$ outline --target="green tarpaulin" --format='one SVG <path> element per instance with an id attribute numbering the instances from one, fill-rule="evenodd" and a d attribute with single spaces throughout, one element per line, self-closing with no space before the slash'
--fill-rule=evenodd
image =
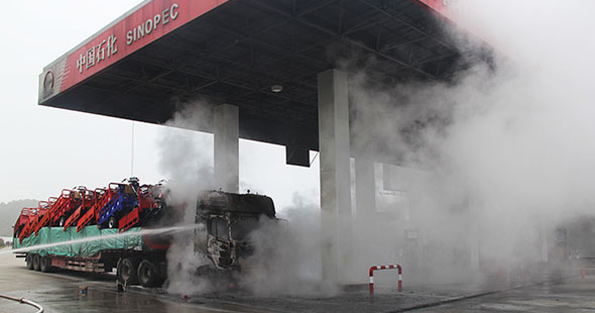
<path id="1" fill-rule="evenodd" d="M 120 234 L 117 229 L 100 229 L 96 226 L 86 226 L 78 233 L 74 227 L 69 228 L 65 231 L 60 227 L 45 227 L 40 230 L 37 236 L 33 234 L 27 238 L 20 244 L 15 239 L 13 249 L 26 248 L 40 246 L 35 250 L 25 251 L 40 254 L 41 256 L 52 255 L 75 257 L 91 257 L 96 256 L 101 250 L 124 249 L 131 249 L 140 250 L 142 247 L 142 237 L 139 232 L 142 228 L 132 228 L 125 232 Z"/>

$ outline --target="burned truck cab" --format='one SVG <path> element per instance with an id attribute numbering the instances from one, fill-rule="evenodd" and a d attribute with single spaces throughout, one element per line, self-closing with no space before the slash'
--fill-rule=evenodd
<path id="1" fill-rule="evenodd" d="M 253 194 L 237 194 L 214 191 L 201 193 L 197 202 L 196 222 L 206 226 L 206 239 L 204 231 L 196 233 L 196 236 L 203 237 L 195 239 L 195 252 L 205 253 L 217 269 L 239 269 L 239 260 L 252 254 L 254 248 L 249 241 L 250 233 L 259 228 L 262 220 L 269 219 L 275 219 L 275 211 L 272 199 L 266 196 Z"/>

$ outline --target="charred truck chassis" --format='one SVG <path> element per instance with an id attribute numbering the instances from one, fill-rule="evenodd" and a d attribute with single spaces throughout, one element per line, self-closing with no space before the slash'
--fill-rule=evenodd
<path id="1" fill-rule="evenodd" d="M 241 195 L 214 191 L 202 193 L 199 197 L 195 222 L 206 225 L 207 235 L 206 241 L 199 239 L 195 241 L 195 252 L 201 252 L 206 254 L 216 268 L 220 270 L 228 270 L 239 269 L 240 258 L 246 258 L 252 254 L 253 248 L 249 241 L 249 233 L 258 228 L 262 218 L 275 220 L 275 211 L 272 199 L 265 196 L 250 194 Z M 199 236 L 198 231 L 195 236 Z"/>

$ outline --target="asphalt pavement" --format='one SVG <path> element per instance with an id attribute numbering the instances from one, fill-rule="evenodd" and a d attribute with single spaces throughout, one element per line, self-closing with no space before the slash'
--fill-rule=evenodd
<path id="1" fill-rule="evenodd" d="M 467 284 L 455 285 L 409 286 L 405 283 L 403 293 L 390 286 L 378 286 L 376 294 L 371 298 L 366 285 L 353 286 L 332 296 L 285 296 L 269 297 L 257 296 L 247 291 L 238 290 L 208 294 L 190 295 L 186 298 L 169 294 L 160 289 L 129 288 L 126 292 L 116 292 L 114 275 L 96 275 L 63 271 L 54 273 L 44 273 L 27 270 L 22 259 L 17 259 L 5 250 L 0 250 L 0 294 L 17 298 L 25 298 L 41 304 L 47 312 L 168 312 L 175 313 L 198 312 L 313 312 L 478 312 L 595 312 L 595 277 L 586 276 L 583 280 L 580 276 L 554 284 L 550 283 L 534 284 L 515 288 L 509 284 L 492 286 Z M 0 313 L 36 312 L 34 308 L 0 298 Z M 81 295 L 80 286 L 87 287 L 87 295 Z"/>

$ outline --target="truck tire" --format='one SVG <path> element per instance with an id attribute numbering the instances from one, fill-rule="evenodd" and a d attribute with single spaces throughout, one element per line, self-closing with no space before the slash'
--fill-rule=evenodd
<path id="1" fill-rule="evenodd" d="M 34 269 L 33 260 L 33 255 L 29 253 L 30 254 L 27 254 L 25 261 L 26 262 L 26 266 L 28 270 L 32 270 Z"/>
<path id="2" fill-rule="evenodd" d="M 117 271 L 117 277 L 119 281 L 123 284 L 127 286 L 134 285 L 138 284 L 137 271 L 138 262 L 131 258 L 123 258 L 118 262 Z"/>
<path id="3" fill-rule="evenodd" d="M 112 216 L 112 217 L 109 218 L 107 224 L 107 228 L 111 229 L 116 228 L 118 228 L 118 224 L 116 218 Z"/>
<path id="4" fill-rule="evenodd" d="M 150 261 L 145 259 L 141 261 L 138 267 L 137 275 L 139 282 L 142 286 L 147 288 L 156 287 L 161 284 L 161 279 L 157 270 L 156 266 Z"/>
<path id="5" fill-rule="evenodd" d="M 38 254 L 34 254 L 32 257 L 33 269 L 36 271 L 40 271 L 41 267 L 40 269 L 41 258 Z"/>
<path id="6" fill-rule="evenodd" d="M 40 268 L 41 272 L 50 272 L 51 270 L 51 259 L 48 257 L 41 257 L 40 260 Z"/>

